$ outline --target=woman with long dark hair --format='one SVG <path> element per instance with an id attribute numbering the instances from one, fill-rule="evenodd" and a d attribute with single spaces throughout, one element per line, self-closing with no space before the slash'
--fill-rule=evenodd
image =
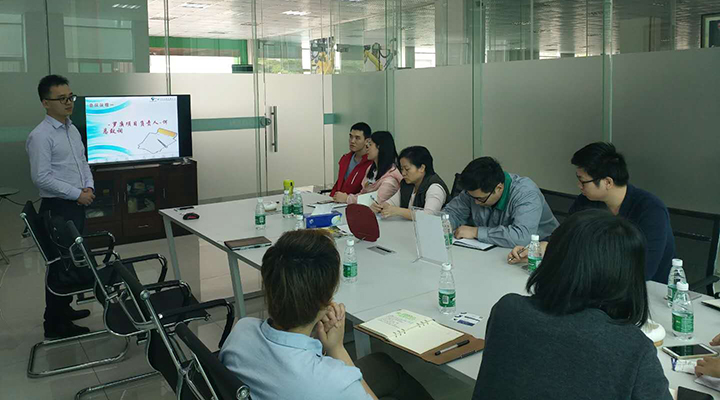
<path id="1" fill-rule="evenodd" d="M 377 193 L 376 203 L 381 204 L 390 199 L 400 188 L 400 182 L 404 179 L 398 168 L 398 157 L 393 137 L 390 132 L 384 131 L 378 131 L 373 133 L 368 144 L 367 158 L 373 162 L 368 171 L 368 172 L 362 183 L 362 189 L 358 195 L 349 195 L 338 191 L 333 198 L 335 202 L 352 204 L 357 202 L 357 197 L 363 194 L 375 192 Z"/>
<path id="2" fill-rule="evenodd" d="M 435 171 L 432 156 L 427 148 L 422 146 L 411 146 L 402 150 L 399 156 L 399 162 L 403 179 L 400 190 L 387 202 L 371 205 L 372 211 L 379 212 L 385 218 L 395 216 L 399 216 L 412 221 L 411 206 L 433 211 L 440 211 L 447 202 L 449 191 L 445 183 Z"/>
<path id="3" fill-rule="evenodd" d="M 493 307 L 486 327 L 486 345 L 472 400 L 589 399 L 672 400 L 653 342 L 639 329 L 649 317 L 648 297 L 644 276 L 646 243 L 643 235 L 634 224 L 607 211 L 589 210 L 574 214 L 555 231 L 550 240 L 542 264 L 531 275 L 526 286 L 529 297 L 516 294 L 505 295 Z"/>

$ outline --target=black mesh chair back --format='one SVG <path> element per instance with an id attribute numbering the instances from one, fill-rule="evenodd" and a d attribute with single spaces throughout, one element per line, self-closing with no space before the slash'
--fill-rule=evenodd
<path id="1" fill-rule="evenodd" d="M 52 244 L 46 227 L 41 217 L 36 211 L 32 201 L 27 201 L 20 216 L 24 221 L 29 232 L 44 259 L 47 265 L 58 259 L 60 255 L 57 250 Z"/>
<path id="2" fill-rule="evenodd" d="M 577 196 L 565 193 L 544 189 L 540 189 L 543 195 L 550 208 L 557 220 L 561 223 L 569 216 L 569 211 Z"/>
<path id="3" fill-rule="evenodd" d="M 464 190 L 461 184 L 460 178 L 461 174 L 456 172 L 455 176 L 450 195 L 447 201 L 449 202 L 450 201 L 459 195 Z"/>
<path id="4" fill-rule="evenodd" d="M 718 247 L 718 239 L 720 235 L 720 215 L 685 210 L 674 208 L 668 208 L 676 247 L 676 256 L 683 260 L 685 273 L 691 290 L 708 294 L 714 296 L 713 284 L 719 280 L 715 275 L 715 269 Z"/>
<path id="5" fill-rule="evenodd" d="M 176 334 L 192 353 L 196 364 L 190 365 L 197 369 L 195 376 L 196 379 L 190 379 L 191 383 L 199 388 L 198 382 L 210 385 L 209 390 L 213 392 L 214 398 L 220 400 L 239 400 L 250 399 L 250 388 L 220 362 L 216 354 L 212 353 L 185 324 L 178 324 L 176 327 Z M 209 400 L 213 397 L 193 392 L 198 400 Z"/>

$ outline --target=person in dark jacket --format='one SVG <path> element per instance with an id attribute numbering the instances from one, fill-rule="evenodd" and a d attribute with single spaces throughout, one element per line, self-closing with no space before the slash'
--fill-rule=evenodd
<path id="1" fill-rule="evenodd" d="M 576 175 L 581 193 L 569 210 L 570 214 L 589 208 L 608 210 L 629 220 L 637 225 L 647 240 L 645 279 L 667 284 L 673 256 L 675 258 L 675 243 L 668 210 L 664 203 L 655 195 L 629 183 L 629 173 L 624 156 L 610 143 L 598 142 L 587 145 L 573 155 L 571 162 L 576 168 Z M 509 257 L 511 263 L 520 262 L 515 256 L 521 248 L 515 248 Z"/>
<path id="2" fill-rule="evenodd" d="M 529 297 L 516 294 L 507 294 L 495 304 L 488 319 L 482 362 L 472 400 L 519 400 L 552 399 L 596 400 L 612 399 L 655 400 L 672 400 L 668 385 L 653 342 L 639 329 L 649 318 L 648 295 L 644 279 L 645 261 L 645 237 L 632 222 L 603 210 L 587 210 L 574 214 L 557 229 L 550 239 L 542 265 L 531 274 L 526 286 Z"/>
<path id="3" fill-rule="evenodd" d="M 444 181 L 434 170 L 432 156 L 427 148 L 420 146 L 412 146 L 402 150 L 399 156 L 399 161 L 403 178 L 400 189 L 391 199 L 384 203 L 371 205 L 372 211 L 379 212 L 385 218 L 399 216 L 412 221 L 411 207 L 417 207 L 433 211 L 440 211 L 447 202 L 449 191 Z"/>

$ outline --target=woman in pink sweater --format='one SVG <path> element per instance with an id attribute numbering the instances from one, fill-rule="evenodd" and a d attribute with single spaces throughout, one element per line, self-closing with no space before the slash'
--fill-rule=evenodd
<path id="1" fill-rule="evenodd" d="M 381 204 L 389 200 L 400 188 L 400 184 L 403 179 L 402 175 L 397 167 L 398 163 L 398 158 L 395 145 L 394 140 L 390 132 L 384 131 L 378 131 L 373 133 L 368 144 L 367 159 L 374 162 L 362 182 L 362 190 L 356 195 L 350 195 L 341 192 L 337 192 L 334 197 L 335 202 L 352 204 L 357 203 L 358 196 L 363 194 L 375 192 L 377 195 L 376 202 Z"/>

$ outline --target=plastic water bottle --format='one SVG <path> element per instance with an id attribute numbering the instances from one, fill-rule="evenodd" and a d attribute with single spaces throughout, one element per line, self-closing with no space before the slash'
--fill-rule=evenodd
<path id="1" fill-rule="evenodd" d="M 450 216 L 447 214 L 442 214 L 442 223 L 446 248 L 450 248 L 453 243 L 453 236 L 452 226 L 450 222 Z"/>
<path id="2" fill-rule="evenodd" d="M 303 200 L 301 194 L 296 191 L 294 192 L 292 205 L 293 203 L 293 214 L 297 216 L 298 215 L 303 215 L 303 207 L 304 209 Z"/>
<path id="3" fill-rule="evenodd" d="M 295 216 L 296 220 L 296 223 L 295 230 L 300 230 L 305 229 L 305 227 L 304 218 L 302 214 Z"/>
<path id="4" fill-rule="evenodd" d="M 672 260 L 672 267 L 669 274 L 668 280 L 667 301 L 668 307 L 672 307 L 673 301 L 676 291 L 678 281 L 687 282 L 686 276 L 683 267 L 683 261 L 677 258 Z"/>
<path id="5" fill-rule="evenodd" d="M 289 190 L 285 190 L 282 202 L 282 212 L 283 218 L 292 218 L 293 214 L 293 210 L 292 199 L 289 193 Z"/>
<path id="6" fill-rule="evenodd" d="M 342 278 L 344 282 L 349 283 L 355 283 L 357 280 L 358 269 L 358 265 L 355 251 L 354 246 L 354 239 L 349 238 L 346 243 L 347 245 L 344 252 L 343 261 L 343 267 Z"/>
<path id="7" fill-rule="evenodd" d="M 694 315 L 693 306 L 688 293 L 689 286 L 687 282 L 682 281 L 677 283 L 677 289 L 672 306 L 672 329 L 675 336 L 683 340 L 688 340 L 692 339 L 694 332 Z"/>
<path id="8" fill-rule="evenodd" d="M 452 271 L 452 265 L 449 263 L 443 263 L 441 271 L 439 285 L 439 309 L 442 314 L 454 314 L 456 309 L 456 292 L 454 279 Z"/>
<path id="9" fill-rule="evenodd" d="M 262 198 L 257 198 L 257 204 L 255 210 L 255 229 L 264 229 L 266 225 L 266 215 Z"/>
<path id="10" fill-rule="evenodd" d="M 540 265 L 542 261 L 542 257 L 541 250 L 539 242 L 539 235 L 531 235 L 531 242 L 528 247 L 528 272 L 531 273 L 535 271 Z"/>

